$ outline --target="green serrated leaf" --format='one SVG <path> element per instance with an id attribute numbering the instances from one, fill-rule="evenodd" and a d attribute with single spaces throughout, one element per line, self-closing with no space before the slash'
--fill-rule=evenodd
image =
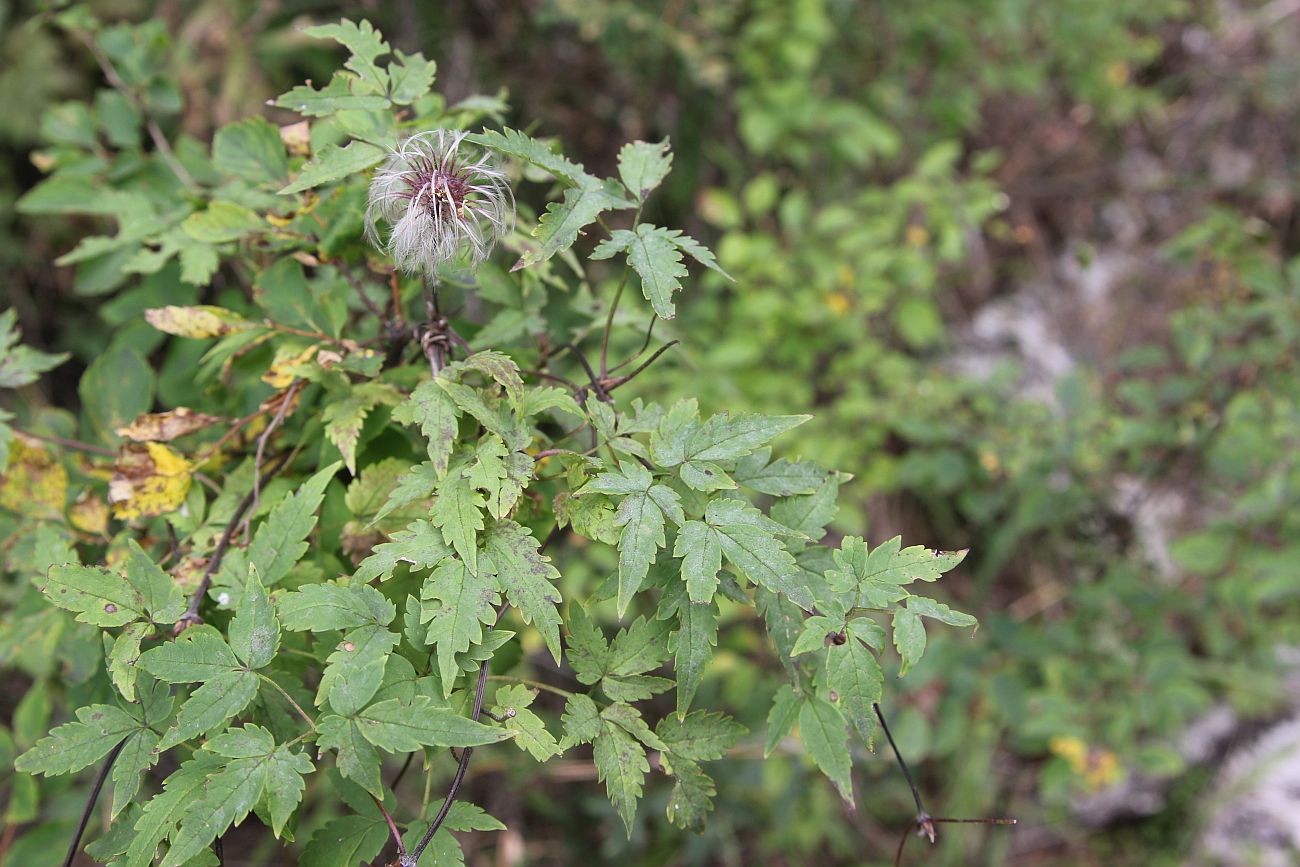
<path id="1" fill-rule="evenodd" d="M 628 262 L 640 277 L 643 294 L 659 317 L 666 320 L 674 318 L 676 310 L 671 296 L 682 288 L 681 279 L 688 274 L 680 253 L 668 230 L 646 224 L 638 224 L 633 231 L 616 230 L 608 244 L 626 251 Z M 605 258 L 598 251 L 592 258 Z"/>
<path id="2" fill-rule="evenodd" d="M 157 733 L 146 728 L 139 728 L 128 737 L 113 765 L 112 778 L 114 789 L 110 815 L 115 818 L 133 801 L 140 789 L 144 773 L 156 763 L 160 757 L 159 743 L 161 738 Z"/>
<path id="3" fill-rule="evenodd" d="M 152 625 L 142 622 L 136 622 L 127 625 L 114 641 L 106 661 L 107 670 L 114 685 L 127 701 L 135 701 L 135 688 L 142 641 L 153 632 Z"/>
<path id="4" fill-rule="evenodd" d="M 814 606 L 814 598 L 793 557 L 776 537 L 776 533 L 785 531 L 784 527 L 765 517 L 756 509 L 740 500 L 717 499 L 709 503 L 705 518 L 727 560 L 753 582 L 775 593 L 780 593 L 805 610 L 810 612 Z"/>
<path id="5" fill-rule="evenodd" d="M 478 572 L 478 535 L 485 527 L 482 511 L 485 501 L 482 495 L 472 488 L 468 480 L 459 472 L 450 472 L 439 488 L 437 499 L 430 511 L 430 522 L 440 529 L 444 542 L 454 548 L 471 572 Z"/>
<path id="6" fill-rule="evenodd" d="M 600 733 L 602 726 L 598 707 L 590 697 L 582 694 L 575 694 L 568 697 L 562 719 L 565 735 L 561 745 L 562 750 L 573 746 L 592 742 Z"/>
<path id="7" fill-rule="evenodd" d="M 181 227 L 188 236 L 197 241 L 213 244 L 235 241 L 251 233 L 268 229 L 270 225 L 254 211 L 237 203 L 223 200 L 213 200 L 206 210 L 192 214 L 183 221 Z"/>
<path id="8" fill-rule="evenodd" d="M 382 95 L 365 92 L 365 88 L 358 85 L 357 79 L 345 73 L 339 72 L 334 75 L 326 86 L 318 90 L 308 85 L 297 86 L 276 99 L 275 105 L 309 117 L 323 117 L 343 111 L 379 111 L 389 108 L 389 100 Z"/>
<path id="9" fill-rule="evenodd" d="M 622 819 L 630 837 L 637 804 L 642 794 L 644 780 L 649 768 L 644 748 L 620 726 L 604 720 L 600 733 L 594 740 L 593 756 L 599 779 L 605 783 L 610 801 Z"/>
<path id="10" fill-rule="evenodd" d="M 926 633 L 920 616 L 913 611 L 901 607 L 893 613 L 892 622 L 893 641 L 902 661 L 900 676 L 905 675 L 915 663 L 921 659 L 926 648 Z"/>
<path id="11" fill-rule="evenodd" d="M 399 402 L 400 396 L 396 389 L 387 383 L 375 382 L 364 382 L 350 387 L 345 397 L 328 402 L 321 417 L 326 437 L 337 446 L 350 473 L 356 475 L 356 450 L 363 424 L 371 411 L 381 404 L 393 405 Z"/>
<path id="12" fill-rule="evenodd" d="M 129 735 L 141 729 L 141 724 L 119 708 L 109 705 L 92 705 L 76 709 L 77 721 L 58 726 L 15 761 L 15 769 L 24 773 L 52 776 L 74 772 L 90 765 L 109 753 L 115 746 Z"/>
<path id="13" fill-rule="evenodd" d="M 532 623 L 542 634 L 546 644 L 557 664 L 560 659 L 559 627 L 561 622 L 558 607 L 562 599 L 555 583 L 561 575 L 551 563 L 550 558 L 540 553 L 538 542 L 526 528 L 512 521 L 499 521 L 489 528 L 484 538 L 484 551 L 491 559 L 497 573 L 497 581 L 512 607 L 519 611 L 525 622 Z"/>
<path id="14" fill-rule="evenodd" d="M 675 781 L 666 809 L 666 815 L 670 822 L 681 828 L 698 832 L 703 829 L 706 817 L 713 807 L 712 798 L 717 791 L 711 778 L 701 770 L 697 764 L 687 760 L 673 759 L 670 766 Z"/>
<path id="15" fill-rule="evenodd" d="M 370 625 L 355 628 L 344 635 L 328 658 L 318 689 L 316 703 L 319 707 L 327 698 L 331 708 L 337 713 L 348 715 L 363 707 L 376 693 L 382 682 L 388 657 L 401 639 L 397 634 L 381 626 Z"/>
<path id="16" fill-rule="evenodd" d="M 620 149 L 618 156 L 618 165 L 620 177 L 628 191 L 636 198 L 643 201 L 651 191 L 657 188 L 670 171 L 672 162 L 669 139 L 665 138 L 662 142 L 652 143 L 637 141 L 626 144 Z"/>
<path id="17" fill-rule="evenodd" d="M 18 312 L 13 308 L 0 312 L 0 388 L 18 388 L 35 382 L 41 374 L 63 363 L 69 357 L 68 353 L 50 354 L 18 344 L 21 335 L 16 326 Z M 85 186 L 81 184 L 83 197 Z"/>
<path id="18" fill-rule="evenodd" d="M 561 752 L 559 744 L 546 728 L 540 717 L 528 708 L 536 696 L 536 692 L 521 684 L 498 688 L 492 713 L 496 718 L 505 718 L 504 727 L 515 734 L 514 742 L 521 749 L 527 751 L 537 762 L 543 762 Z"/>
<path id="19" fill-rule="evenodd" d="M 546 145 L 516 130 L 506 128 L 501 131 L 488 130 L 480 134 L 468 135 L 467 140 L 505 155 L 517 158 L 536 166 L 575 186 L 586 187 L 599 185 L 599 180 L 585 171 L 582 166 L 569 160 Z"/>
<path id="20" fill-rule="evenodd" d="M 764 748 L 764 758 L 769 757 L 779 744 L 792 730 L 801 710 L 802 701 L 789 684 L 782 686 L 777 692 L 767 718 L 767 729 Z"/>
<path id="21" fill-rule="evenodd" d="M 186 601 L 174 578 L 163 571 L 140 547 L 134 540 L 130 540 L 124 569 L 126 580 L 138 593 L 150 620 L 157 624 L 171 624 L 176 622 L 185 611 Z"/>
<path id="22" fill-rule="evenodd" d="M 634 203 L 627 199 L 618 183 L 608 180 L 568 189 L 561 201 L 549 204 L 533 234 L 538 246 L 527 251 L 512 267 L 512 271 L 539 264 L 568 249 L 574 244 L 581 230 L 592 223 L 607 210 L 632 207 Z"/>
<path id="23" fill-rule="evenodd" d="M 724 714 L 697 711 L 680 718 L 671 715 L 661 720 L 655 730 L 673 756 L 696 762 L 720 759 L 747 733 L 745 728 Z"/>
<path id="24" fill-rule="evenodd" d="M 136 832 L 126 853 L 127 864 L 133 867 L 145 867 L 153 863 L 158 845 L 175 832 L 177 825 L 187 810 L 204 795 L 210 777 L 222 767 L 221 758 L 201 750 L 165 779 L 163 791 L 155 795 L 145 806 L 134 827 Z"/>
<path id="25" fill-rule="evenodd" d="M 883 673 L 875 656 L 856 638 L 851 637 L 842 644 L 832 644 L 827 650 L 827 658 L 825 671 L 826 685 L 833 693 L 835 702 L 864 740 L 870 741 L 874 731 L 873 705 L 881 700 L 883 687 Z"/>
<path id="26" fill-rule="evenodd" d="M 165 750 L 190 739 L 202 736 L 224 725 L 248 706 L 256 696 L 259 683 L 257 675 L 250 671 L 232 670 L 208 679 L 190 694 L 189 698 L 181 705 L 174 724 L 165 734 L 158 748 Z"/>
<path id="27" fill-rule="evenodd" d="M 382 818 L 351 815 L 333 819 L 316 830 L 303 850 L 300 863 L 314 867 L 357 867 L 362 864 L 369 864 L 377 858 L 390 838 L 389 831 Z"/>
<path id="28" fill-rule="evenodd" d="M 355 718 L 363 736 L 377 747 L 389 752 L 411 752 L 422 746 L 460 747 L 477 746 L 497 742 L 511 737 L 511 733 L 503 729 L 485 725 L 436 706 L 427 696 L 416 696 L 412 702 L 406 703 L 395 699 L 379 702 L 357 713 Z"/>
<path id="29" fill-rule="evenodd" d="M 584 608 L 574 602 L 570 607 L 566 638 L 567 658 L 579 681 L 584 684 L 590 685 L 599 682 L 606 674 L 609 664 L 609 646 L 600 629 L 591 621 Z"/>
<path id="30" fill-rule="evenodd" d="M 424 462 L 409 468 L 398 480 L 389 493 L 386 501 L 370 522 L 370 526 L 378 524 L 391 514 L 414 503 L 431 498 L 438 485 L 439 475 L 434 465 L 430 462 Z"/>
<path id="31" fill-rule="evenodd" d="M 317 472 L 293 494 L 283 500 L 272 510 L 265 523 L 259 528 L 247 550 L 247 562 L 257 568 L 262 583 L 266 586 L 276 585 L 302 557 L 308 549 L 307 538 L 316 523 L 316 512 L 323 500 L 325 489 L 338 470 L 340 464 L 336 461 Z M 241 583 L 245 576 L 236 576 Z"/>
<path id="32" fill-rule="evenodd" d="M 790 461 L 784 458 L 768 463 L 770 450 L 762 449 L 740 460 L 733 475 L 739 484 L 757 492 L 777 497 L 785 497 L 811 494 L 817 491 L 829 476 L 829 472 L 809 461 Z"/>
<path id="33" fill-rule="evenodd" d="M 227 125 L 218 130 L 213 140 L 213 165 L 220 172 L 257 184 L 282 184 L 287 177 L 288 165 L 285 149 L 277 128 L 262 118 L 255 117 Z"/>
<path id="34" fill-rule="evenodd" d="M 809 754 L 845 800 L 852 804 L 851 757 L 849 752 L 845 720 L 837 707 L 815 696 L 806 696 L 803 701 L 799 713 L 799 725 L 801 738 Z"/>
<path id="35" fill-rule="evenodd" d="M 965 613 L 953 610 L 947 605 L 926 597 L 910 596 L 907 601 L 907 608 L 916 614 L 938 620 L 948 625 L 960 627 L 976 626 L 978 622 L 975 617 Z"/>
<path id="36" fill-rule="evenodd" d="M 354 141 L 344 147 L 327 146 L 318 153 L 313 161 L 304 165 L 293 182 L 278 191 L 279 196 L 301 192 L 355 175 L 382 161 L 388 153 L 381 147 L 361 141 Z M 362 97 L 360 101 L 367 101 L 367 108 L 385 108 L 388 102 L 376 97 Z M 290 96 L 303 88 L 298 88 L 286 95 Z M 283 106 L 285 97 L 276 103 Z M 303 114 L 311 113 L 297 108 Z"/>
<path id="37" fill-rule="evenodd" d="M 55 605 L 66 610 L 76 612 L 78 621 L 102 627 L 121 626 L 145 616 L 145 600 L 137 589 L 119 575 L 105 568 L 69 564 L 52 566 L 41 589 L 47 599 Z"/>
<path id="38" fill-rule="evenodd" d="M 282 628 L 291 631 L 309 631 L 317 632 L 346 629 L 371 624 L 387 626 L 396 615 L 395 606 L 376 589 L 366 584 L 343 586 L 331 584 L 303 585 L 296 591 L 279 595 L 276 601 L 276 609 Z"/>
<path id="39" fill-rule="evenodd" d="M 703 678 L 704 671 L 713 654 L 713 647 L 717 644 L 718 624 L 718 610 L 715 603 L 701 604 L 688 602 L 679 606 L 677 610 L 679 630 L 670 637 L 669 650 L 675 654 L 674 665 L 677 677 L 677 713 L 679 717 L 685 715 Z"/>
<path id="40" fill-rule="evenodd" d="M 376 59 L 389 53 L 389 46 L 369 21 L 363 20 L 358 24 L 344 17 L 337 23 L 306 28 L 304 32 L 310 36 L 323 39 L 332 39 L 349 49 L 351 55 L 345 63 L 346 67 L 358 75 L 357 88 L 363 92 L 381 94 L 386 92 L 388 85 L 388 74 L 374 63 Z"/>
<path id="41" fill-rule="evenodd" d="M 231 647 L 249 669 L 262 668 L 273 660 L 280 646 L 280 626 L 265 587 L 259 577 L 256 566 L 251 566 L 241 599 L 229 626 L 228 634 Z"/>
<path id="42" fill-rule="evenodd" d="M 375 546 L 371 554 L 358 567 L 353 577 L 354 582 L 367 583 L 377 579 L 381 581 L 388 580 L 399 563 L 407 563 L 415 570 L 433 567 L 452 554 L 452 550 L 443 539 L 441 532 L 430 521 L 414 521 L 403 530 L 393 534 L 390 542 Z"/>
<path id="43" fill-rule="evenodd" d="M 317 723 L 317 744 L 322 749 L 333 749 L 336 754 L 336 766 L 343 776 L 357 783 L 377 798 L 384 798 L 384 787 L 382 779 L 380 758 L 373 745 L 363 737 L 357 721 L 332 714 L 321 716 Z"/>
<path id="44" fill-rule="evenodd" d="M 389 97 L 394 104 L 403 105 L 412 104 L 427 94 L 433 83 L 436 71 L 436 63 L 431 60 L 426 60 L 421 53 L 409 55 L 398 49 L 392 52 L 396 62 L 389 64 L 387 71 L 390 81 Z"/>
<path id="45" fill-rule="evenodd" d="M 166 683 L 186 683 L 203 682 L 242 667 L 234 652 L 215 628 L 204 623 L 187 629 L 176 639 L 146 651 L 141 655 L 140 664 L 143 669 Z"/>
<path id="46" fill-rule="evenodd" d="M 209 775 L 201 797 L 188 804 L 181 816 L 170 846 L 162 861 L 163 867 L 181 867 L 205 850 L 215 838 L 240 821 L 266 796 L 273 830 L 278 835 L 301 797 L 306 785 L 302 778 L 315 768 L 305 753 L 296 753 L 284 746 L 277 747 L 269 731 L 250 725 L 227 733 L 207 743 L 208 752 L 223 748 L 234 755 L 220 765 L 220 770 Z"/>
<path id="47" fill-rule="evenodd" d="M 445 696 L 450 696 L 455 684 L 457 669 L 456 655 L 481 642 L 483 625 L 491 626 L 496 620 L 496 608 L 500 601 L 499 589 L 495 578 L 488 574 L 476 574 L 461 560 L 449 559 L 437 566 L 424 583 L 421 594 L 424 603 L 420 621 L 428 623 L 426 641 L 435 647 Z"/>

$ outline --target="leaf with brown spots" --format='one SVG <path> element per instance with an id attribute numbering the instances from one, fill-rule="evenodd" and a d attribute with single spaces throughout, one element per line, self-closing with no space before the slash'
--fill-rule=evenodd
<path id="1" fill-rule="evenodd" d="M 220 417 L 212 416 L 184 407 L 177 407 L 176 409 L 160 413 L 147 413 L 140 416 L 131 424 L 116 430 L 117 435 L 136 442 L 161 442 L 170 441 L 206 428 L 222 420 Z"/>

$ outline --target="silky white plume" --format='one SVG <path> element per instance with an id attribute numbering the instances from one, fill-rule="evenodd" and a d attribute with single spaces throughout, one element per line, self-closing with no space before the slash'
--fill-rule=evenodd
<path id="1" fill-rule="evenodd" d="M 465 141 L 467 133 L 440 129 L 417 134 L 405 139 L 376 172 L 370 186 L 365 223 L 366 235 L 373 243 L 387 251 L 400 270 L 434 276 L 439 266 L 465 253 L 475 267 L 487 257 L 496 243 L 513 229 L 514 201 L 507 177 L 486 154 Z M 386 239 L 381 230 L 381 222 L 389 226 Z"/>

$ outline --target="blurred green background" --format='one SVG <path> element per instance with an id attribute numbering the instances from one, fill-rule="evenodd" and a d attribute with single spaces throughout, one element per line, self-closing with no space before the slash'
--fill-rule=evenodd
<path id="1" fill-rule="evenodd" d="M 89 3 L 103 20 L 149 21 L 178 98 L 166 131 L 207 141 L 216 126 L 254 113 L 290 123 L 264 102 L 306 78 L 327 76 L 337 54 L 299 29 L 340 15 L 369 18 L 397 48 L 434 58 L 447 101 L 500 90 L 511 112 L 600 174 L 612 173 L 620 144 L 671 137 L 676 163 L 650 220 L 682 228 L 714 247 L 735 284 L 706 275 L 681 301 L 682 316 L 656 333 L 684 343 L 637 386 L 645 397 L 698 396 L 704 409 L 816 413 L 797 448 L 853 475 L 835 529 L 972 552 L 946 591 L 983 623 L 975 636 L 938 633 L 922 666 L 886 690 L 892 725 L 935 814 L 1017 816 L 1019 827 L 944 826 L 937 847 L 912 842 L 906 864 L 1295 864 L 1300 822 L 1252 786 L 1284 761 L 1251 760 L 1248 743 L 1294 713 L 1300 694 L 1288 687 L 1300 625 L 1300 376 L 1300 3 L 1096 0 L 711 0 L 470 0 L 466 2 L 136 2 Z M 650 788 L 631 842 L 618 833 L 586 764 L 482 763 L 468 791 L 511 830 L 477 838 L 473 864 L 888 864 L 913 812 L 909 793 L 885 752 L 858 763 L 860 806 L 853 813 L 799 760 L 735 760 L 718 765 L 717 813 L 703 836 L 684 835 L 660 821 L 666 789 Z M 40 398 L 51 406 L 74 406 L 79 373 L 104 347 L 97 323 L 121 314 L 104 301 L 119 288 L 53 264 L 94 222 L 18 215 L 14 202 L 41 178 L 39 147 L 64 132 L 58 103 L 108 93 L 91 55 L 47 23 L 48 4 L 6 0 L 0 6 L 0 271 L 28 342 L 77 359 L 52 373 Z M 723 634 L 710 695 L 760 730 L 767 699 L 747 636 Z M 12 689 L 0 704 L 20 746 L 34 710 Z M 21 668 L 15 635 L 0 630 L 0 663 Z M 1253 775 L 1223 769 L 1243 747 Z"/>

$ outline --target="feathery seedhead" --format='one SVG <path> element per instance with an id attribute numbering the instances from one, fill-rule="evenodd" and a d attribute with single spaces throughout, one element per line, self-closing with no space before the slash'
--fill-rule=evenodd
<path id="1" fill-rule="evenodd" d="M 370 186 L 365 222 L 366 238 L 388 252 L 399 270 L 435 276 L 439 266 L 465 252 L 475 267 L 489 255 L 493 246 L 513 229 L 514 201 L 506 174 L 485 154 L 466 142 L 466 132 L 439 129 L 411 135 L 398 146 L 375 174 Z M 387 241 L 382 238 L 379 223 L 388 223 Z"/>

